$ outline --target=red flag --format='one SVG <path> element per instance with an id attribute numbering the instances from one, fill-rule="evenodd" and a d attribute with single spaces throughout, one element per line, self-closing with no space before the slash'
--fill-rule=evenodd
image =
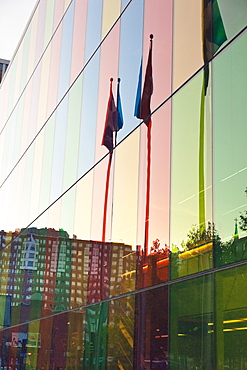
<path id="1" fill-rule="evenodd" d="M 113 149 L 113 131 L 116 131 L 117 119 L 117 111 L 112 90 L 112 84 L 113 78 L 111 78 L 110 81 L 110 92 L 107 109 L 106 116 L 104 131 L 102 141 L 102 145 L 106 146 L 111 153 Z"/>
<path id="2" fill-rule="evenodd" d="M 144 121 L 147 125 L 150 123 L 151 119 L 150 115 L 151 113 L 150 102 L 151 104 L 151 97 L 153 93 L 153 87 L 152 66 L 152 42 L 153 36 L 151 33 L 150 38 L 150 46 L 147 65 L 142 95 L 140 105 L 140 110 L 138 116 L 136 117 L 144 120 Z"/>

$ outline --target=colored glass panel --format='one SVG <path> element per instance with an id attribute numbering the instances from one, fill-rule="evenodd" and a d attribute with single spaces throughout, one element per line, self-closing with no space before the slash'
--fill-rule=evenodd
<path id="1" fill-rule="evenodd" d="M 214 368 L 214 331 L 211 325 L 213 322 L 213 303 L 212 280 L 211 275 L 201 277 L 170 285 L 170 299 L 169 303 L 170 307 L 169 352 L 169 368 L 172 369 L 193 367 L 204 368 Z"/>
<path id="2" fill-rule="evenodd" d="M 246 25 L 246 20 L 247 10 L 245 5 L 243 1 L 239 0 L 236 1 L 233 6 L 232 2 L 228 0 L 226 1 L 222 0 L 218 0 L 218 4 L 223 18 L 226 30 L 227 37 L 229 41 L 241 31 Z"/>
<path id="3" fill-rule="evenodd" d="M 122 11 L 126 8 L 120 20 L 119 58 L 118 67 L 118 76 L 121 80 L 120 87 L 124 124 L 121 130 L 118 131 L 118 142 L 120 142 L 132 129 L 138 125 L 139 121 L 134 116 L 134 104 L 136 97 L 136 93 L 139 71 L 142 54 L 143 26 L 144 3 L 135 1 L 130 2 L 125 0 L 122 4 Z"/>
<path id="4" fill-rule="evenodd" d="M 202 16 L 202 2 L 195 0 L 190 1 L 190 7 L 187 3 L 176 0 L 174 2 L 174 15 L 173 48 L 173 91 L 178 88 L 192 75 L 203 65 L 202 57 L 202 26 L 201 22 Z"/>
<path id="5" fill-rule="evenodd" d="M 211 96 L 209 93 L 204 97 L 202 74 L 200 73 L 181 90 L 174 96 L 172 104 L 173 109 L 172 118 L 171 186 L 171 238 L 170 240 L 172 255 L 171 277 L 174 278 L 198 272 L 212 267 L 212 243 L 213 235 L 212 212 L 212 155 L 211 151 L 212 141 L 211 110 Z"/>
<path id="6" fill-rule="evenodd" d="M 217 266 L 222 265 L 240 260 L 246 259 L 246 211 L 247 207 L 246 188 L 246 141 L 247 137 L 246 128 L 244 121 L 247 111 L 245 101 L 245 88 L 247 80 L 247 75 L 245 65 L 247 57 L 246 49 L 247 37 L 246 31 L 213 62 L 214 112 L 214 217 L 215 227 L 217 231 L 217 239 L 215 247 L 215 261 Z M 229 92 L 234 91 L 234 96 Z"/>
<path id="7" fill-rule="evenodd" d="M 227 45 L 245 25 L 247 9 L 242 0 L 217 0 L 227 35 L 226 49 L 170 99 L 165 100 L 202 66 L 202 2 L 191 0 L 187 3 L 158 0 L 152 2 L 104 0 L 100 1 L 41 0 L 37 7 L 1 87 L 1 108 L 1 184 L 0 280 L 1 366 L 21 368 L 94 368 L 107 369 L 158 368 L 245 368 L 245 317 L 246 305 L 244 293 L 245 266 L 236 266 L 246 258 L 245 225 L 245 142 L 246 38 L 244 33 L 231 43 Z M 133 116 L 141 60 L 144 81 L 150 33 L 154 34 L 152 61 L 153 92 L 151 101 L 152 129 Z M 121 77 L 120 88 L 124 125 L 116 136 L 117 145 L 112 154 L 101 144 L 108 102 L 110 77 L 114 77 L 113 94 L 117 103 L 117 78 Z M 149 137 L 151 137 L 149 199 L 147 203 L 147 162 Z M 210 79 L 205 91 L 206 72 Z M 212 283 L 213 273 L 216 279 L 213 291 Z"/>
<path id="8" fill-rule="evenodd" d="M 64 1 L 66 0 L 55 0 L 54 18 L 53 23 L 53 32 L 56 31 L 56 30 L 58 26 L 62 20 L 64 13 Z"/>
<path id="9" fill-rule="evenodd" d="M 62 191 L 63 173 L 63 161 L 64 157 L 66 137 L 67 116 L 68 108 L 68 95 L 65 98 L 59 106 L 56 112 L 56 117 L 55 138 L 54 142 L 53 163 L 51 189 L 50 201 L 51 203 L 55 200 L 60 196 Z"/>
<path id="10" fill-rule="evenodd" d="M 141 365 L 144 368 L 153 368 L 157 367 L 164 368 L 168 367 L 168 291 L 167 287 L 162 287 L 160 288 L 137 294 L 135 300 L 135 315 L 134 338 L 134 364 L 132 369 Z"/>
<path id="11" fill-rule="evenodd" d="M 114 153 L 114 159 L 112 166 L 114 181 L 112 213 L 111 238 L 114 241 L 123 242 L 132 246 L 133 250 L 135 250 L 135 246 L 137 242 L 137 224 L 138 188 L 139 149 L 140 151 L 139 142 L 140 130 L 136 130 L 132 135 L 118 145 Z"/>
<path id="12" fill-rule="evenodd" d="M 53 39 L 51 45 L 51 56 L 50 67 L 49 84 L 47 100 L 47 118 L 52 113 L 56 106 L 57 102 L 58 86 L 59 70 L 58 66 L 60 65 L 60 55 L 61 51 L 62 35 L 62 26 L 60 25 L 56 31 L 56 32 L 53 37 Z M 57 5 L 55 9 L 58 9 Z"/>
<path id="13" fill-rule="evenodd" d="M 92 198 L 93 184 L 94 176 L 93 171 L 91 171 L 77 183 L 76 188 L 75 214 L 74 219 L 74 234 L 81 238 L 88 240 L 91 238 L 91 222 L 92 202 Z"/>
<path id="14" fill-rule="evenodd" d="M 67 189 L 77 180 L 78 168 L 78 155 L 80 140 L 79 141 L 80 135 L 81 113 L 82 85 L 82 75 L 76 81 L 69 93 L 67 125 L 66 138 L 65 150 L 64 165 L 63 192 Z"/>
<path id="15" fill-rule="evenodd" d="M 52 36 L 52 31 L 54 15 L 54 10 L 55 0 L 51 0 L 53 1 L 47 1 L 46 16 L 45 21 L 44 40 L 44 49 L 48 46 L 48 42 L 49 43 Z"/>
<path id="16" fill-rule="evenodd" d="M 62 32 L 61 51 L 59 67 L 58 91 L 58 102 L 63 97 L 69 87 L 70 77 L 71 54 L 72 48 L 73 32 L 74 10 L 74 2 L 72 2 L 67 11 L 64 17 L 62 25 L 63 30 Z"/>
<path id="17" fill-rule="evenodd" d="M 202 6 L 203 2 L 192 0 L 188 8 L 188 4 L 175 0 L 174 3 L 174 14 L 173 63 L 173 91 L 178 88 L 203 65 L 203 58 L 202 53 L 203 45 L 202 28 L 203 10 Z M 246 8 L 244 4 L 241 0 L 236 1 L 233 6 L 232 1 L 217 0 L 218 7 L 220 16 L 221 16 L 227 39 L 222 46 L 224 46 L 242 30 L 246 25 Z M 218 31 L 214 29 L 214 34 Z M 183 17 L 185 13 L 187 17 Z M 216 13 L 215 8 L 214 9 L 214 13 Z"/>
<path id="18" fill-rule="evenodd" d="M 112 301 L 109 305 L 108 327 L 107 334 L 107 368 L 112 369 L 118 367 L 126 369 L 133 369 L 134 339 L 134 321 L 135 297 L 136 296 L 132 295 L 127 297 Z"/>
<path id="19" fill-rule="evenodd" d="M 106 357 L 107 335 L 108 304 L 107 302 L 103 302 L 99 304 L 88 308 L 87 308 L 86 312 L 85 335 L 85 352 L 84 359 L 83 368 L 88 370 L 93 368 L 104 369 L 105 367 Z"/>
<path id="20" fill-rule="evenodd" d="M 97 110 L 93 108 L 97 105 L 98 93 L 99 64 L 99 53 L 97 53 L 90 62 L 85 70 L 83 74 L 83 81 L 82 102 L 81 115 L 80 138 L 78 158 L 78 177 L 82 176 L 85 173 L 93 166 L 94 162 L 95 142 Z M 90 89 L 90 94 L 88 94 L 88 89 Z"/>
<path id="21" fill-rule="evenodd" d="M 39 61 L 44 49 L 44 40 L 45 32 L 44 34 L 45 28 L 46 12 L 47 6 L 47 2 L 46 0 L 42 0 L 39 2 L 38 13 L 38 18 L 37 33 L 37 37 L 35 53 L 35 59 L 34 63 L 35 67 L 36 65 Z"/>
<path id="22" fill-rule="evenodd" d="M 35 66 L 34 64 L 36 39 L 37 37 L 38 17 L 38 11 L 39 7 L 37 7 L 32 17 L 30 25 L 30 44 L 28 58 L 28 62 L 27 69 L 28 67 L 27 76 L 27 80 L 30 78 Z"/>
<path id="23" fill-rule="evenodd" d="M 215 320 L 215 324 L 211 328 L 215 330 L 216 340 L 216 369 L 227 367 L 231 369 L 237 368 L 240 369 L 245 369 L 247 360 L 245 351 L 246 335 L 246 318 L 247 308 L 246 295 L 241 293 L 245 290 L 246 266 L 238 266 L 215 274 L 215 295 L 216 299 Z"/>
<path id="24" fill-rule="evenodd" d="M 71 56 L 71 69 L 70 82 L 72 83 L 81 71 L 84 65 L 84 57 L 85 47 L 86 31 L 87 9 L 87 1 L 83 2 L 79 0 L 75 0 L 74 26 L 73 33 L 72 58 Z"/>
<path id="25" fill-rule="evenodd" d="M 21 79 L 20 80 L 20 85 L 18 93 L 18 97 L 25 87 L 27 80 L 28 64 L 29 54 L 31 35 L 31 24 L 29 24 L 29 26 L 25 34 L 25 36 L 23 40 L 23 48 L 22 61 L 21 63 L 19 62 L 22 68 L 20 74 Z"/>
<path id="26" fill-rule="evenodd" d="M 113 86 L 113 90 L 116 91 L 118 69 L 119 49 L 119 41 L 120 23 L 118 22 L 114 27 L 102 44 L 100 51 L 100 61 L 99 76 L 98 87 L 97 122 L 96 136 L 95 147 L 95 159 L 96 161 L 107 153 L 107 148 L 101 145 L 104 131 L 105 120 L 109 93 L 110 79 L 113 78 L 114 82 Z M 103 39 L 104 32 L 104 28 L 109 28 L 112 21 L 111 17 L 107 16 L 105 20 L 104 15 L 104 9 L 103 7 L 102 20 L 102 27 L 101 36 Z M 109 59 L 110 52 L 111 54 L 112 52 L 110 60 Z M 105 5 L 106 7 L 108 2 L 107 0 Z M 114 50 L 114 53 L 111 51 Z"/>

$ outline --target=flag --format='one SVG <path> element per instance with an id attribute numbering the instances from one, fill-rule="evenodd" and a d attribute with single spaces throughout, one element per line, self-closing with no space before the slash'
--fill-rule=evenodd
<path id="1" fill-rule="evenodd" d="M 227 39 L 226 33 L 217 1 L 218 0 L 204 0 L 204 12 L 203 17 L 204 21 L 203 30 L 203 52 L 204 64 L 207 64 L 220 47 Z M 208 65 L 206 65 L 204 69 L 204 73 L 205 95 L 207 90 L 209 75 L 209 69 Z"/>
<path id="2" fill-rule="evenodd" d="M 107 109 L 105 123 L 104 131 L 102 141 L 102 145 L 106 146 L 111 153 L 113 149 L 113 131 L 117 131 L 116 130 L 117 110 L 116 107 L 112 90 L 112 84 L 113 78 L 111 78 L 110 81 L 110 92 Z"/>
<path id="3" fill-rule="evenodd" d="M 204 60 L 209 61 L 219 48 L 227 39 L 225 30 L 217 1 L 218 0 L 204 0 Z"/>
<path id="4" fill-rule="evenodd" d="M 135 113 L 136 117 L 144 120 L 144 121 L 147 125 L 150 123 L 151 119 L 150 114 L 151 116 L 151 107 L 150 109 L 151 98 L 153 91 L 153 87 L 152 66 L 152 43 L 153 35 L 150 35 L 150 46 L 147 65 L 146 70 L 144 83 L 141 100 L 139 105 L 138 101 L 139 87 L 141 79 L 139 74 L 139 79 L 137 92 L 136 107 Z M 139 108 L 138 110 L 138 104 Z"/>
<path id="5" fill-rule="evenodd" d="M 118 79 L 117 96 L 117 114 L 116 127 L 116 131 L 120 131 L 118 130 L 122 129 L 124 121 L 123 120 L 123 116 L 121 100 L 120 95 L 120 83 L 121 79 L 119 77 Z"/>
<path id="6" fill-rule="evenodd" d="M 137 88 L 136 99 L 134 112 L 134 116 L 138 118 L 139 117 L 141 113 L 140 112 L 141 97 L 142 79 L 142 58 L 141 61 L 139 75 L 138 84 Z"/>

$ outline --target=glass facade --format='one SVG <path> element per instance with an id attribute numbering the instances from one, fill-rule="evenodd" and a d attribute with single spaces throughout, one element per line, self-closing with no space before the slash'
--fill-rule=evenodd
<path id="1" fill-rule="evenodd" d="M 247 4 L 242 0 L 154 0 L 38 0 L 29 23 L 3 79 L 0 89 L 0 201 L 2 206 L 0 224 L 0 369 L 183 369 L 222 369 L 243 370 L 247 368 L 246 346 L 247 336 L 246 268 L 247 260 L 247 131 L 246 127 L 247 43 Z"/>

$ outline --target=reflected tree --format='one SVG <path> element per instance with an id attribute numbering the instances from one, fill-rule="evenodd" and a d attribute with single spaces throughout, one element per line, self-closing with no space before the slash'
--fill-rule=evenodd
<path id="1" fill-rule="evenodd" d="M 162 248 L 160 245 L 160 241 L 157 237 L 153 242 L 153 245 L 151 246 L 150 255 L 162 255 L 164 257 L 168 257 L 170 252 L 168 247 L 166 243 L 165 245 L 165 248 Z"/>
<path id="2" fill-rule="evenodd" d="M 247 211 L 242 212 L 244 213 L 240 213 L 240 217 L 239 226 L 242 231 L 247 231 Z M 245 190 L 246 195 L 247 197 L 247 186 Z"/>
<path id="3" fill-rule="evenodd" d="M 193 225 L 190 231 L 188 232 L 187 237 L 187 241 L 182 241 L 182 245 L 184 249 L 189 250 L 195 248 L 199 246 L 207 243 L 212 242 L 216 245 L 220 245 L 221 243 L 221 239 L 217 231 L 216 232 L 215 224 L 210 222 L 208 222 L 208 224 L 206 228 L 203 226 Z"/>

